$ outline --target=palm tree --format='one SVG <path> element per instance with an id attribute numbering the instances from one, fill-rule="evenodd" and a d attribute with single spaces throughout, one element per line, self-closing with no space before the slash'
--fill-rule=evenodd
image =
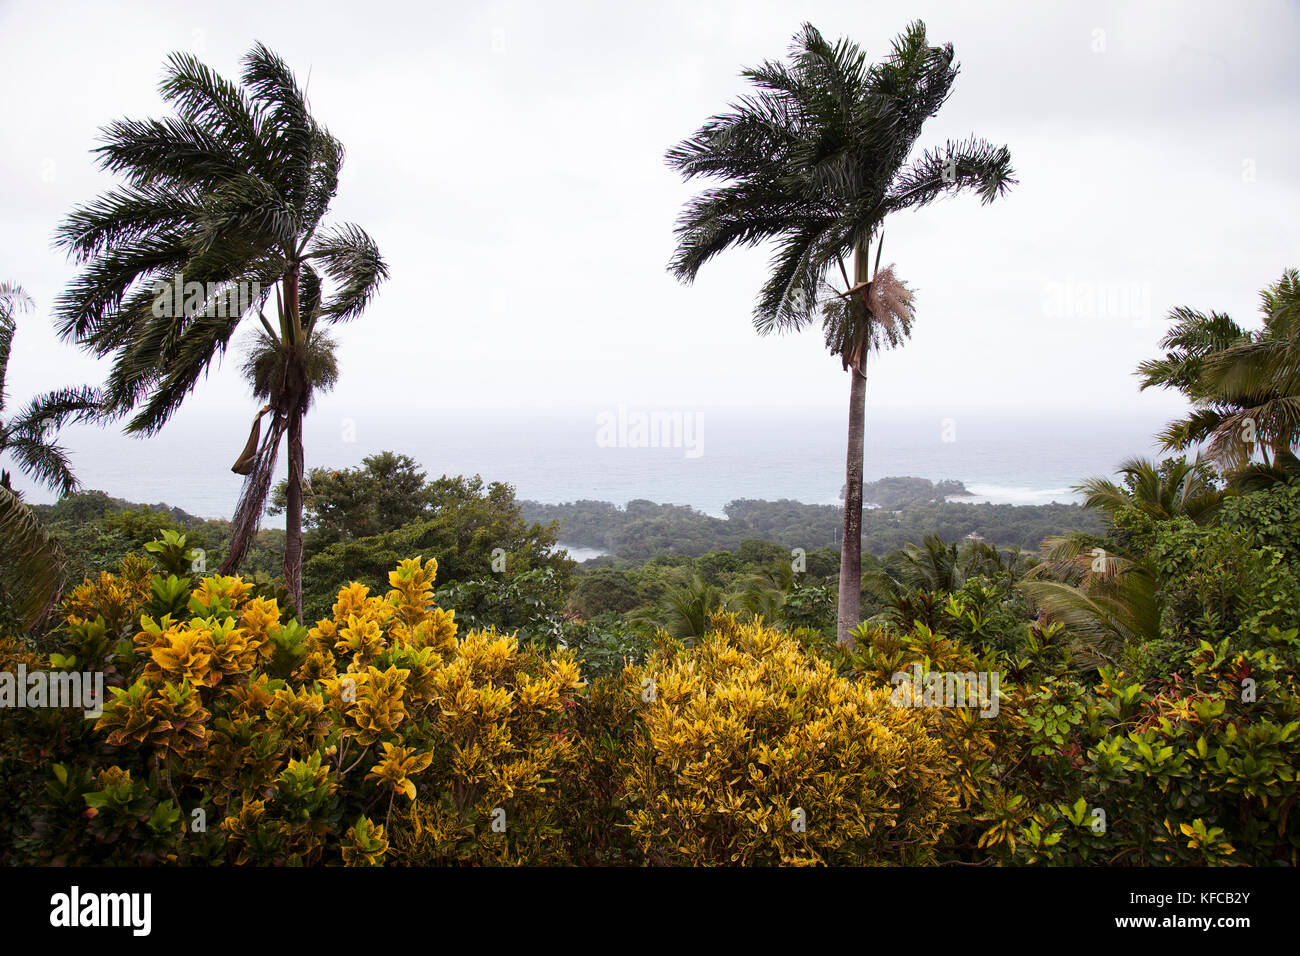
<path id="1" fill-rule="evenodd" d="M 5 386 L 18 313 L 29 311 L 33 304 L 29 295 L 17 284 L 0 281 L 0 454 L 7 454 L 27 477 L 63 495 L 75 491 L 78 485 L 64 450 L 53 440 L 53 433 L 66 422 L 93 418 L 98 408 L 98 395 L 89 388 L 65 388 L 38 396 L 13 418 L 5 415 L 8 397 Z M 0 561 L 4 566 L 4 589 L 7 602 L 15 613 L 21 629 L 26 630 L 39 622 L 56 602 L 63 585 L 63 564 L 60 550 L 38 518 L 12 489 L 10 472 L 0 466 Z"/>
<path id="2" fill-rule="evenodd" d="M 961 568 L 964 580 L 979 575 L 1005 584 L 1009 590 L 1035 564 L 1036 558 L 1026 553 L 1018 546 L 999 548 L 982 541 L 966 539 L 961 548 Z"/>
<path id="3" fill-rule="evenodd" d="M 778 248 L 755 309 L 754 321 L 759 333 L 800 329 L 821 315 L 827 347 L 850 374 L 849 427 L 837 639 L 848 643 L 860 609 L 862 477 L 866 361 L 869 351 L 898 345 L 909 335 L 913 316 L 911 291 L 889 269 L 879 270 L 882 247 L 877 243 L 874 269 L 869 262 L 870 247 L 890 213 L 926 204 L 943 195 L 973 188 L 985 203 L 1005 193 L 1013 183 L 1009 151 L 974 138 L 926 151 L 907 164 L 924 121 L 939 111 L 958 73 L 951 45 L 929 47 L 923 22 L 909 24 L 882 62 L 870 65 L 857 45 L 843 39 L 831 44 L 809 23 L 795 36 L 789 64 L 768 62 L 742 73 L 759 91 L 740 99 L 731 112 L 711 117 L 695 134 L 668 151 L 666 160 L 688 180 L 698 176 L 726 183 L 703 191 L 685 206 L 675 231 L 679 242 L 669 269 L 681 280 L 691 282 L 706 262 L 728 248 L 776 239 Z M 835 288 L 827 278 L 834 273 L 843 280 L 844 289 Z M 845 263 L 852 256 L 853 279 Z"/>
<path id="4" fill-rule="evenodd" d="M 1116 662 L 1124 646 L 1152 641 L 1160 636 L 1161 605 L 1158 590 L 1158 577 L 1149 558 L 1120 553 L 1113 550 L 1098 552 L 1089 536 L 1078 534 L 1045 539 L 1041 562 L 1016 586 L 1051 617 L 1062 623 L 1075 644 L 1076 655 L 1085 667 Z"/>
<path id="5" fill-rule="evenodd" d="M 18 496 L 7 488 L 0 488 L 0 595 L 7 610 L 12 611 L 20 631 L 26 631 L 41 621 L 57 601 L 64 582 L 64 565 L 61 551 L 43 524 Z"/>
<path id="6" fill-rule="evenodd" d="M 177 114 L 162 120 L 121 120 L 107 127 L 97 152 L 102 168 L 123 176 L 127 184 L 74 211 L 59 230 L 58 241 L 85 269 L 59 300 L 61 334 L 97 356 L 114 356 L 106 388 L 106 406 L 116 417 L 135 412 L 126 430 L 149 435 L 161 429 L 225 349 L 241 323 L 255 315 L 281 358 L 280 377 L 273 394 L 271 436 L 288 435 L 289 466 L 284 574 L 291 598 L 301 609 L 303 443 L 302 424 L 311 393 L 310 357 L 324 326 L 359 317 L 388 273 L 374 240 L 355 224 L 321 225 L 336 190 L 344 153 L 341 143 L 311 116 L 306 99 L 285 61 L 259 43 L 245 57 L 241 84 L 228 81 L 188 54 L 172 54 L 160 90 Z M 259 520 L 263 471 L 276 449 L 259 444 L 245 485 L 237 514 Z M 276 293 L 276 323 L 267 319 L 264 308 L 273 287 Z M 232 566 L 243 556 L 234 548 L 225 565 Z M 236 546 L 252 537 L 236 528 Z"/>
<path id="7" fill-rule="evenodd" d="M 883 586 L 886 593 L 892 596 L 918 591 L 937 593 L 954 591 L 960 588 L 966 577 L 957 544 L 947 544 L 938 534 L 929 534 L 924 537 L 920 546 L 909 542 L 886 559 L 885 568 L 873 577 L 874 581 Z"/>
<path id="8" fill-rule="evenodd" d="M 795 573 L 788 562 L 783 562 L 744 576 L 735 584 L 736 590 L 727 604 L 752 619 L 762 619 L 770 623 L 776 619 L 792 590 L 797 586 Z"/>
<path id="9" fill-rule="evenodd" d="M 1185 516 L 1201 525 L 1213 519 L 1222 505 L 1224 493 L 1213 485 L 1213 478 L 1198 456 L 1192 463 L 1181 457 L 1157 464 L 1145 458 L 1130 458 L 1119 465 L 1118 472 L 1124 477 L 1122 486 L 1106 478 L 1091 478 L 1076 486 L 1075 490 L 1086 495 L 1084 507 L 1097 509 L 1112 517 L 1125 509 L 1134 509 L 1158 521 L 1166 521 Z"/>
<path id="10" fill-rule="evenodd" d="M 711 616 L 726 609 L 730 599 L 721 589 L 708 583 L 698 574 L 693 574 L 688 580 L 666 591 L 660 607 L 643 609 L 629 614 L 629 621 L 665 630 L 672 637 L 689 641 L 703 637 L 707 633 Z"/>
<path id="11" fill-rule="evenodd" d="M 1142 376 L 1142 387 L 1176 388 L 1192 401 L 1193 409 L 1187 416 L 1172 423 L 1161 433 L 1165 449 L 1184 449 L 1204 443 L 1210 456 L 1244 477 L 1259 477 L 1261 469 L 1250 462 L 1257 452 L 1262 459 L 1262 471 L 1282 480 L 1300 475 L 1295 449 L 1300 437 L 1300 275 L 1293 268 L 1260 294 L 1265 327 L 1254 332 L 1242 329 L 1226 315 L 1179 308 L 1170 313 L 1176 323 L 1160 344 L 1169 351 L 1164 358 L 1141 363 L 1137 372 Z"/>
<path id="12" fill-rule="evenodd" d="M 1051 617 L 1062 622 L 1084 652 L 1084 660 L 1094 665 L 1114 660 L 1122 646 L 1159 638 L 1161 606 L 1156 569 L 1151 559 L 1121 533 L 1118 548 L 1113 541 L 1102 549 L 1090 534 L 1048 537 L 1043 543 L 1042 562 L 1030 570 L 1018 587 Z M 1082 507 L 1101 511 L 1113 522 L 1120 513 L 1135 511 L 1161 523 L 1184 517 L 1202 525 L 1215 521 L 1224 501 L 1224 491 L 1214 486 L 1214 476 L 1198 456 L 1192 463 L 1181 457 L 1155 463 L 1145 458 L 1130 458 L 1119 466 L 1123 484 L 1095 476 L 1074 487 L 1086 496 Z M 1170 376 L 1194 376 L 1197 359 L 1191 355 L 1169 358 Z M 1210 320 L 1222 330 L 1221 316 Z"/>

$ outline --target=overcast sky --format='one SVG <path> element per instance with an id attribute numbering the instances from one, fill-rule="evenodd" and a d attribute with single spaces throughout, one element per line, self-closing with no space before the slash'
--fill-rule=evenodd
<path id="1" fill-rule="evenodd" d="M 9 379 L 12 406 L 51 386 L 101 381 L 103 368 L 54 336 L 48 309 L 74 271 L 50 242 L 60 218 L 112 185 L 90 156 L 100 127 L 117 118 L 165 115 L 157 87 L 168 52 L 189 49 L 230 77 L 256 39 L 283 55 L 307 86 L 312 111 L 348 148 L 333 219 L 357 221 L 376 238 L 393 274 L 370 311 L 340 334 L 342 378 L 327 408 L 588 407 L 708 407 L 731 405 L 845 407 L 849 383 L 813 328 L 796 337 L 757 337 L 750 314 L 771 250 L 737 250 L 708 264 L 693 287 L 680 286 L 666 271 L 677 212 L 693 190 L 663 163 L 663 152 L 744 91 L 740 68 L 781 56 L 804 19 L 832 37 L 849 35 L 875 60 L 911 18 L 925 19 L 932 43 L 952 42 L 962 69 L 949 102 L 923 133 L 918 149 L 972 133 L 1009 146 L 1020 185 L 988 207 L 965 195 L 887 221 L 884 257 L 917 292 L 918 321 L 910 344 L 872 361 L 868 405 L 1160 411 L 1180 407 L 1172 397 L 1135 391 L 1134 365 L 1153 354 L 1171 306 L 1221 310 L 1256 324 L 1258 290 L 1300 262 L 1297 95 L 1297 3 L 707 2 L 648 3 L 114 2 L 0 1 L 0 85 L 5 131 L 0 148 L 0 278 L 23 283 L 38 304 L 21 322 Z M 231 355 L 190 402 L 253 411 Z"/>

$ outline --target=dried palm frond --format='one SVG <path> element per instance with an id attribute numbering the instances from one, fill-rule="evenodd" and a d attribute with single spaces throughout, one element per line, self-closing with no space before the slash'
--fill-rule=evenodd
<path id="1" fill-rule="evenodd" d="M 248 440 L 238 459 L 231 469 L 234 473 L 247 476 L 252 473 L 260 444 L 261 419 L 267 412 L 272 410 L 272 406 L 267 404 L 254 419 Z"/>
<path id="2" fill-rule="evenodd" d="M 866 293 L 866 303 L 872 322 L 891 345 L 895 345 L 909 335 L 914 320 L 913 293 L 896 275 L 892 264 L 877 273 L 868 286 Z"/>
<path id="3" fill-rule="evenodd" d="M 280 445 L 288 425 L 288 419 L 276 412 L 265 438 L 249 466 L 232 522 L 229 551 L 221 567 L 221 572 L 226 575 L 237 569 L 257 533 L 274 476 Z"/>
<path id="4" fill-rule="evenodd" d="M 859 283 L 845 292 L 835 292 L 827 283 L 823 287 L 822 314 L 826 345 L 832 353 L 840 356 L 845 369 L 854 368 L 861 370 L 869 352 L 897 346 L 910 335 L 915 316 L 913 303 L 914 293 L 897 277 L 892 264 L 878 271 L 870 282 Z M 832 294 L 824 294 L 828 288 Z"/>

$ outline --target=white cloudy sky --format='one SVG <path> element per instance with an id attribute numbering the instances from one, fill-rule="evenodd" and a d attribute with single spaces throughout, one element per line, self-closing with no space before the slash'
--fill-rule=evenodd
<path id="1" fill-rule="evenodd" d="M 143 2 L 69 3 L 56 0 L 0 0 L 0 97 L 6 129 L 0 144 L 0 278 L 22 282 L 39 304 L 22 322 L 8 382 L 14 404 L 49 386 L 97 381 L 104 370 L 53 335 L 48 308 L 73 271 L 50 243 L 59 218 L 110 185 L 90 157 L 99 127 L 116 118 L 164 114 L 156 88 L 167 52 L 188 48 L 231 76 L 255 39 L 280 52 L 307 82 L 313 111 L 349 148 L 334 217 L 358 221 L 378 239 L 393 273 L 372 310 L 341 334 L 343 379 L 326 404 L 337 412 L 386 404 L 407 408 L 791 405 L 842 408 L 848 384 L 812 329 L 797 337 L 759 339 L 749 319 L 769 254 L 738 250 L 711 263 L 691 288 L 667 275 L 675 216 L 691 189 L 663 164 L 663 151 L 744 90 L 739 69 L 783 54 L 803 19 L 832 36 L 850 35 L 874 58 L 911 18 L 925 19 L 933 42 L 952 42 L 963 68 L 952 97 L 918 146 L 972 133 L 1009 146 L 1020 182 L 1008 198 L 985 208 L 965 195 L 889 221 L 885 256 L 918 291 L 918 322 L 911 343 L 875 364 L 868 391 L 872 406 L 1143 409 L 1177 408 L 1173 398 L 1135 392 L 1133 367 L 1154 351 L 1170 307 L 1185 304 L 1255 321 L 1258 290 L 1300 261 L 1296 50 L 1300 9 L 1295 3 L 708 2 L 624 3 Z M 192 400 L 209 407 L 253 408 L 229 356 Z"/>

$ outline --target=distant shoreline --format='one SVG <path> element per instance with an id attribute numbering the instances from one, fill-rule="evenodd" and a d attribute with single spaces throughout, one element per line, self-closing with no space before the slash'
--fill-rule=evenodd
<path id="1" fill-rule="evenodd" d="M 1067 489 L 1033 489 L 975 483 L 968 487 L 963 481 L 952 479 L 933 480 L 911 476 L 897 476 L 864 483 L 864 508 L 871 511 L 886 510 L 893 511 L 890 500 L 878 501 L 866 498 L 866 490 L 888 482 L 926 483 L 937 489 L 943 487 L 942 495 L 946 504 L 989 504 L 1028 508 L 1051 504 L 1079 504 L 1078 496 Z M 711 518 L 724 521 L 728 520 L 726 513 L 718 514 L 681 502 L 653 502 L 645 498 L 631 498 L 621 504 L 607 499 L 589 498 L 558 500 L 544 500 L 516 498 L 522 508 L 563 508 L 587 501 L 623 512 L 633 502 L 648 502 L 658 507 L 684 507 Z M 124 507 L 167 511 L 182 520 L 229 522 L 231 517 L 225 514 L 199 514 L 171 502 L 144 502 L 99 489 L 80 489 L 84 492 L 101 492 Z M 842 501 L 813 502 L 784 497 L 770 498 L 737 498 L 728 503 L 744 501 L 766 504 L 788 503 L 798 507 L 842 509 Z M 264 516 L 260 527 L 283 529 L 283 519 Z M 30 501 L 38 510 L 53 505 L 52 501 Z"/>
<path id="2" fill-rule="evenodd" d="M 552 504 L 527 499 L 519 501 L 524 520 L 551 526 L 564 547 L 596 557 L 604 555 L 639 561 L 663 552 L 695 556 L 712 551 L 734 551 L 748 541 L 764 541 L 790 548 L 838 548 L 843 528 L 843 504 L 808 504 L 784 497 L 776 500 L 735 499 L 726 504 L 724 516 L 713 515 L 693 507 L 634 499 L 621 506 L 607 500 L 585 499 Z M 934 532 L 949 541 L 972 537 L 999 546 L 1037 550 L 1045 537 L 1074 530 L 1095 532 L 1100 526 L 1098 515 L 1084 510 L 1078 501 L 1042 501 L 1021 505 L 1006 503 L 954 481 L 938 482 L 911 477 L 883 479 L 868 486 L 876 507 L 864 507 L 862 529 L 864 549 L 881 555 Z M 1038 493 L 1056 496 L 1054 488 Z"/>

